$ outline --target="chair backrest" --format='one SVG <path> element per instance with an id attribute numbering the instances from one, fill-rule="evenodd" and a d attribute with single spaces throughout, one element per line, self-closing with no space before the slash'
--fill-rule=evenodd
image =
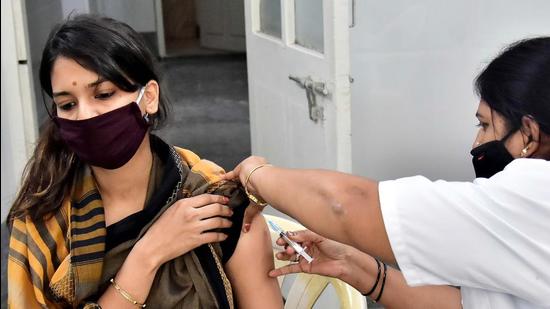
<path id="1" fill-rule="evenodd" d="M 292 285 L 286 298 L 285 309 L 311 309 L 317 301 L 322 293 L 330 283 L 333 287 L 339 300 L 341 309 L 366 309 L 367 305 L 365 297 L 352 287 L 339 279 L 323 276 L 310 274 L 300 273 L 296 277 Z M 264 214 L 265 219 L 272 221 L 278 225 L 286 231 L 293 231 L 306 229 L 302 225 L 284 218 L 271 215 Z M 270 226 L 272 245 L 274 255 L 283 249 L 275 243 L 279 236 Z M 275 265 L 276 268 L 289 264 L 289 261 L 280 261 L 274 257 Z M 280 288 L 282 287 L 284 276 L 278 278 Z"/>

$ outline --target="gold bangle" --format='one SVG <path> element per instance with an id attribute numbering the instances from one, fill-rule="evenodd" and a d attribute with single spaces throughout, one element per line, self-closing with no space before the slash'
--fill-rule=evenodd
<path id="1" fill-rule="evenodd" d="M 145 303 L 140 303 L 133 298 L 132 295 L 125 290 L 120 287 L 112 277 L 110 280 L 110 282 L 119 294 L 121 295 L 128 301 L 134 305 L 145 309 L 146 305 Z"/>
<path id="2" fill-rule="evenodd" d="M 273 166 L 270 164 L 261 164 L 252 169 L 247 176 L 245 182 L 244 186 L 246 195 L 247 195 L 250 200 L 257 205 L 262 207 L 267 205 L 267 202 L 249 193 L 247 186 L 252 173 L 261 168 L 267 166 Z"/>

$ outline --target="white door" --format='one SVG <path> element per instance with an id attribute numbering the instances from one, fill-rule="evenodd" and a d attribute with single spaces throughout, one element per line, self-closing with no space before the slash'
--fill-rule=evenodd
<path id="1" fill-rule="evenodd" d="M 195 2 L 197 7 L 197 14 L 200 31 L 200 40 L 201 46 L 211 48 L 241 52 L 246 50 L 245 43 L 244 20 L 244 0 L 201 0 Z"/>
<path id="2" fill-rule="evenodd" d="M 349 0 L 245 0 L 246 34 L 252 153 L 267 157 L 269 161 L 275 164 L 288 167 L 309 167 L 335 169 L 351 172 L 350 91 L 349 62 Z"/>

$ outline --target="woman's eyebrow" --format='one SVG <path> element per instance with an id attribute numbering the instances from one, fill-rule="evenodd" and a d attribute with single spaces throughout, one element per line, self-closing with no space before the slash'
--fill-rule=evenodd
<path id="1" fill-rule="evenodd" d="M 70 93 L 66 91 L 62 91 L 60 92 L 54 92 L 52 95 L 52 97 L 64 96 L 65 95 L 70 95 Z"/>
<path id="2" fill-rule="evenodd" d="M 102 83 L 108 81 L 104 78 L 98 78 L 97 80 L 87 85 L 88 88 L 94 88 L 101 84 Z M 61 92 L 56 92 L 52 93 L 52 97 L 56 97 L 65 95 L 69 95 L 71 94 L 67 91 L 59 91 Z"/>
<path id="3" fill-rule="evenodd" d="M 90 88 L 94 88 L 98 86 L 100 84 L 106 81 L 108 81 L 104 78 L 97 78 L 99 79 L 93 82 L 88 84 L 87 87 Z"/>

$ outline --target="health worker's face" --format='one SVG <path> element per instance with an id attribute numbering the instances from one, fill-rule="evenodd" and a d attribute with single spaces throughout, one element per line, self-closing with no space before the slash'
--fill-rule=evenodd
<path id="1" fill-rule="evenodd" d="M 497 112 L 492 110 L 485 101 L 481 100 L 476 113 L 476 117 L 479 122 L 477 126 L 479 127 L 476 137 L 472 146 L 474 148 L 491 141 L 498 140 L 502 140 L 508 133 L 508 129 L 504 117 Z M 506 148 L 514 158 L 519 157 L 522 149 L 524 146 L 524 138 L 519 130 L 511 134 L 504 142 Z"/>

